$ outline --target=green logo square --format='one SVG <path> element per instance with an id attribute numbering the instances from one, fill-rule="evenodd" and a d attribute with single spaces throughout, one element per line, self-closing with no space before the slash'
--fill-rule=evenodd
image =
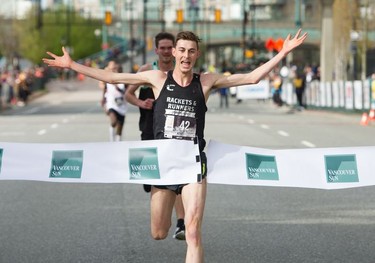
<path id="1" fill-rule="evenodd" d="M 325 156 L 325 163 L 327 182 L 330 183 L 342 183 L 355 182 L 359 182 L 356 159 L 356 155 L 333 155 L 329 156 Z"/>
<path id="2" fill-rule="evenodd" d="M 81 178 L 82 168 L 83 157 L 83 153 L 82 149 L 77 151 L 53 151 L 51 166 L 49 178 Z"/>
<path id="3" fill-rule="evenodd" d="M 160 179 L 157 148 L 133 148 L 129 150 L 129 171 L 131 180 L 150 179 Z"/>
<path id="4" fill-rule="evenodd" d="M 2 160 L 3 153 L 3 149 L 0 148 L 0 174 L 1 174 Z"/>
<path id="5" fill-rule="evenodd" d="M 247 172 L 248 179 L 255 180 L 273 180 L 278 181 L 279 179 L 278 171 L 275 159 L 275 156 L 270 156 L 251 154 L 246 154 L 246 158 Z"/>

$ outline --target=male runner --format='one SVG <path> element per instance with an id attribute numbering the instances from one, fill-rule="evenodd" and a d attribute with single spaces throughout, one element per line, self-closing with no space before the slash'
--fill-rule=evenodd
<path id="1" fill-rule="evenodd" d="M 105 111 L 108 116 L 110 121 L 109 134 L 110 141 L 121 141 L 122 133 L 126 115 L 127 109 L 127 103 L 124 97 L 126 85 L 122 83 L 115 84 L 107 83 L 100 81 L 98 86 L 103 89 L 102 106 L 104 107 Z M 119 72 L 119 65 L 114 61 L 112 59 L 104 69 L 113 72 Z"/>
<path id="2" fill-rule="evenodd" d="M 155 140 L 153 132 L 153 103 L 155 99 L 152 88 L 148 86 L 141 86 L 139 92 L 139 98 L 136 97 L 135 92 L 139 86 L 137 85 L 129 85 L 126 90 L 125 97 L 128 102 L 139 107 L 140 112 L 139 127 L 141 134 L 141 140 Z M 161 32 L 155 36 L 155 52 L 159 58 L 152 63 L 146 64 L 141 66 L 137 72 L 141 72 L 151 70 L 160 70 L 166 73 L 174 68 L 174 59 L 172 52 L 175 42 L 175 36 L 166 32 Z M 177 224 L 173 238 L 180 240 L 185 240 L 184 210 L 181 195 L 177 195 L 175 203 L 175 208 L 177 220 Z M 144 189 L 147 193 L 151 191 L 151 185 L 144 185 Z"/>
<path id="3" fill-rule="evenodd" d="M 301 30 L 292 38 L 289 34 L 284 42 L 282 49 L 274 57 L 251 72 L 242 74 L 233 74 L 229 76 L 213 73 L 198 75 L 193 73 L 193 68 L 200 54 L 199 45 L 200 40 L 194 33 L 186 31 L 178 33 L 175 46 L 172 52 L 175 58 L 175 69 L 166 74 L 162 71 L 156 70 L 134 73 L 112 73 L 99 69 L 87 67 L 73 61 L 64 47 L 62 56 L 58 56 L 50 52 L 46 52 L 53 59 L 43 59 L 44 63 L 55 67 L 68 68 L 93 78 L 112 83 L 124 83 L 138 85 L 151 85 L 153 89 L 155 98 L 154 113 L 154 134 L 156 139 L 174 138 L 181 139 L 193 139 L 197 136 L 202 159 L 202 175 L 205 177 L 204 149 L 205 145 L 204 134 L 206 103 L 213 89 L 235 86 L 239 86 L 258 83 L 276 66 L 280 63 L 285 56 L 295 48 L 302 44 L 307 36 L 307 32 L 300 36 Z M 176 196 L 176 193 L 181 193 L 185 211 L 185 232 L 187 245 L 186 262 L 203 262 L 203 249 L 201 229 L 206 197 L 207 183 L 205 178 L 200 183 L 172 186 L 162 186 L 152 187 L 151 194 L 151 232 L 154 239 L 163 239 L 167 236 L 171 223 L 171 217 Z M 174 125 L 172 130 L 169 124 Z"/>

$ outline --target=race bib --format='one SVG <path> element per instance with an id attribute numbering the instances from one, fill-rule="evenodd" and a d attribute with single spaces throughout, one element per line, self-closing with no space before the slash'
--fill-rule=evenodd
<path id="1" fill-rule="evenodd" d="M 123 105 L 124 104 L 124 100 L 123 97 L 119 97 L 115 98 L 115 103 L 119 106 Z"/>
<path id="2" fill-rule="evenodd" d="M 166 120 L 164 130 L 164 137 L 167 138 L 183 139 L 188 140 L 193 140 L 196 136 L 196 120 L 194 117 L 188 116 L 186 116 L 166 115 Z"/>

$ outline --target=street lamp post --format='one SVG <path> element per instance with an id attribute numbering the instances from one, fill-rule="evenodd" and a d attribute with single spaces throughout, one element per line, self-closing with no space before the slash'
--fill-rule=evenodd
<path id="1" fill-rule="evenodd" d="M 366 0 L 365 3 L 364 10 L 363 29 L 362 49 L 362 59 L 361 57 L 362 65 L 362 75 L 361 77 L 362 81 L 365 81 L 367 73 L 367 47 L 368 27 L 368 14 L 369 4 L 369 0 Z"/>
<path id="2" fill-rule="evenodd" d="M 130 70 L 132 72 L 134 68 L 134 43 L 135 45 L 134 38 L 134 30 L 133 25 L 134 27 L 133 14 L 133 1 L 131 0 L 127 0 L 125 5 L 128 12 L 129 26 L 129 34 L 130 32 L 129 39 L 129 53 L 128 51 L 129 56 Z"/>
<path id="3" fill-rule="evenodd" d="M 243 49 L 242 62 L 245 63 L 246 45 L 246 28 L 248 20 L 248 13 L 246 9 L 246 4 L 247 0 L 243 0 L 243 15 L 242 32 L 242 47 Z"/>
<path id="4" fill-rule="evenodd" d="M 350 49 L 352 54 L 352 56 L 350 60 L 352 80 L 358 79 L 357 78 L 357 60 L 358 42 L 360 37 L 358 32 L 354 30 L 353 30 L 350 35 L 351 41 L 351 45 Z"/>
<path id="5" fill-rule="evenodd" d="M 143 21 L 143 53 L 142 60 L 143 64 L 146 64 L 147 56 L 147 22 L 147 0 L 144 0 L 143 2 L 144 6 Z"/>
<path id="6" fill-rule="evenodd" d="M 166 23 L 165 18 L 165 0 L 162 0 L 161 11 L 161 26 L 162 24 L 161 31 L 164 32 L 165 32 Z"/>
<path id="7" fill-rule="evenodd" d="M 256 29 L 256 5 L 255 3 L 251 3 L 249 7 L 249 13 L 251 20 L 251 39 L 255 41 Z"/>

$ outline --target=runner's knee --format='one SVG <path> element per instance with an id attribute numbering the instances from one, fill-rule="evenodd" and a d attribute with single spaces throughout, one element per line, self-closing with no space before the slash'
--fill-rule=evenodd
<path id="1" fill-rule="evenodd" d="M 157 240 L 161 240 L 165 239 L 168 235 L 168 231 L 163 230 L 159 229 L 160 230 L 153 230 L 151 233 L 153 239 Z"/>
<path id="2" fill-rule="evenodd" d="M 185 230 L 186 240 L 189 245 L 191 245 L 196 246 L 200 244 L 201 240 L 201 224 L 200 220 L 196 219 L 195 219 L 187 223 L 186 221 L 185 224 Z"/>
<path id="3" fill-rule="evenodd" d="M 151 234 L 154 240 L 161 240 L 165 239 L 168 235 L 169 230 L 171 226 L 171 222 L 165 222 L 168 220 L 166 220 L 157 222 L 153 221 L 151 225 Z"/>

